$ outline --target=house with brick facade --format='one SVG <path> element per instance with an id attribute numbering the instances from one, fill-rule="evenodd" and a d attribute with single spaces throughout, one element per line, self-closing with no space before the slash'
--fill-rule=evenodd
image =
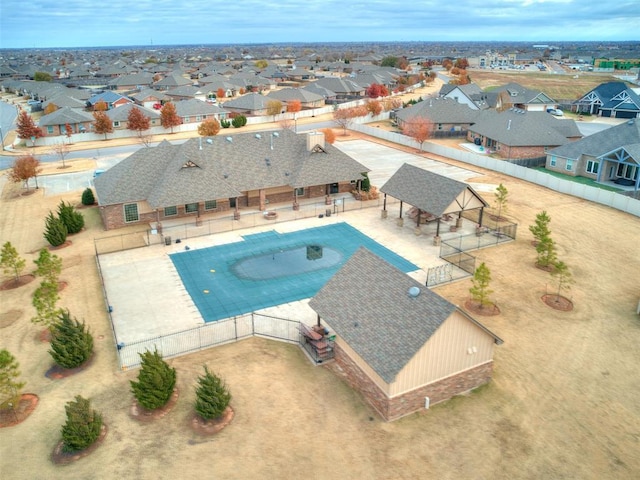
<path id="1" fill-rule="evenodd" d="M 265 211 L 268 205 L 289 203 L 295 210 L 304 199 L 328 197 L 332 194 L 349 193 L 369 169 L 324 140 L 324 136 L 320 131 L 298 135 L 288 130 L 191 139 L 179 145 L 173 145 L 166 141 L 154 147 L 140 149 L 95 179 L 95 189 L 102 220 L 106 230 L 137 224 L 144 225 L 184 217 L 198 218 L 203 214 L 233 212 L 234 219 L 240 218 L 243 209 Z"/>
<path id="2" fill-rule="evenodd" d="M 544 111 L 527 111 L 514 108 L 500 112 L 493 110 L 480 111 L 474 124 L 467 129 L 467 140 L 482 146 L 488 151 L 504 159 L 518 159 L 545 158 L 547 150 L 578 140 L 582 136 L 574 120 L 568 119 L 559 119 Z"/>
<path id="3" fill-rule="evenodd" d="M 360 248 L 308 303 L 318 315 L 319 320 L 335 333 L 334 351 L 336 363 L 349 384 L 388 422 L 449 399 L 487 383 L 492 377 L 494 346 L 503 343 L 501 339 L 480 323 L 462 310 L 365 248 Z"/>
<path id="4" fill-rule="evenodd" d="M 66 134 L 66 125 L 70 125 L 72 133 L 81 133 L 90 132 L 92 128 L 92 124 L 95 119 L 92 114 L 85 111 L 66 106 L 56 110 L 51 113 L 41 117 L 38 123 L 45 136 L 58 136 Z"/>
<path id="5" fill-rule="evenodd" d="M 473 125 L 480 112 L 471 108 L 467 105 L 450 98 L 438 97 L 440 98 L 428 98 L 409 107 L 399 110 L 395 115 L 396 122 L 401 129 L 407 124 L 409 124 L 419 119 L 426 119 L 432 126 L 432 130 L 431 134 L 435 137 L 448 136 L 464 136 L 471 125 Z"/>

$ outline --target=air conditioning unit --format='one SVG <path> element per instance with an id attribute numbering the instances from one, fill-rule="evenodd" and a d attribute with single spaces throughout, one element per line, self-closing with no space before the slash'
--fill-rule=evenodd
<path id="1" fill-rule="evenodd" d="M 425 407 L 423 408 L 428 409 L 429 409 L 430 405 L 430 399 L 429 397 L 425 397 Z"/>

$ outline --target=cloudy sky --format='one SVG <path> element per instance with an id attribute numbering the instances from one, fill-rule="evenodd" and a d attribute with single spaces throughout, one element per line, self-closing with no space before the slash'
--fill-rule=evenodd
<path id="1" fill-rule="evenodd" d="M 110 0 L 104 3 L 84 0 L 0 0 L 0 48 L 28 48 L 102 46 L 305 42 L 438 41 L 521 41 L 540 42 L 557 41 L 640 40 L 640 0 L 428 0 L 409 1 L 387 0 L 225 0 Z"/>

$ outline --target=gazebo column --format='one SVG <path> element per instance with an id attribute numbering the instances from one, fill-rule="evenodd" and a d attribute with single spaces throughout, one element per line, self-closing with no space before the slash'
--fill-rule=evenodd
<path id="1" fill-rule="evenodd" d="M 401 199 L 400 204 L 399 217 L 397 220 L 397 225 L 402 227 L 404 223 L 404 220 L 402 216 L 403 203 Z"/>
<path id="2" fill-rule="evenodd" d="M 461 228 L 462 226 L 462 220 L 463 222 L 462 215 L 462 210 L 458 212 L 458 217 L 456 220 L 456 228 Z"/>
<path id="3" fill-rule="evenodd" d="M 263 212 L 266 208 L 266 194 L 264 189 L 260 189 L 259 192 L 259 210 Z"/>
<path id="4" fill-rule="evenodd" d="M 300 207 L 298 201 L 297 193 L 297 189 L 294 188 L 294 196 L 293 209 L 294 211 L 298 211 Z"/>
<path id="5" fill-rule="evenodd" d="M 234 217 L 233 215 L 234 220 L 239 220 L 240 218 L 240 213 L 238 205 L 238 199 L 236 196 L 235 201 Z"/>
<path id="6" fill-rule="evenodd" d="M 386 209 L 387 194 L 385 192 L 383 199 L 383 208 L 381 212 L 381 218 L 386 220 L 388 213 Z"/>
<path id="7" fill-rule="evenodd" d="M 479 226 L 482 226 L 483 219 L 484 207 L 482 207 L 480 208 L 479 221 Z"/>

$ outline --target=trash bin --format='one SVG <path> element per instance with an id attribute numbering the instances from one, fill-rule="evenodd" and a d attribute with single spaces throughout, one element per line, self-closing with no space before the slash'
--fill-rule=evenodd
<path id="1" fill-rule="evenodd" d="M 172 241 L 171 236 L 166 236 L 164 237 L 165 245 L 169 246 L 170 244 L 171 246 Z"/>
<path id="2" fill-rule="evenodd" d="M 325 217 L 330 217 L 331 215 L 331 209 L 326 209 L 325 215 L 327 216 Z"/>

